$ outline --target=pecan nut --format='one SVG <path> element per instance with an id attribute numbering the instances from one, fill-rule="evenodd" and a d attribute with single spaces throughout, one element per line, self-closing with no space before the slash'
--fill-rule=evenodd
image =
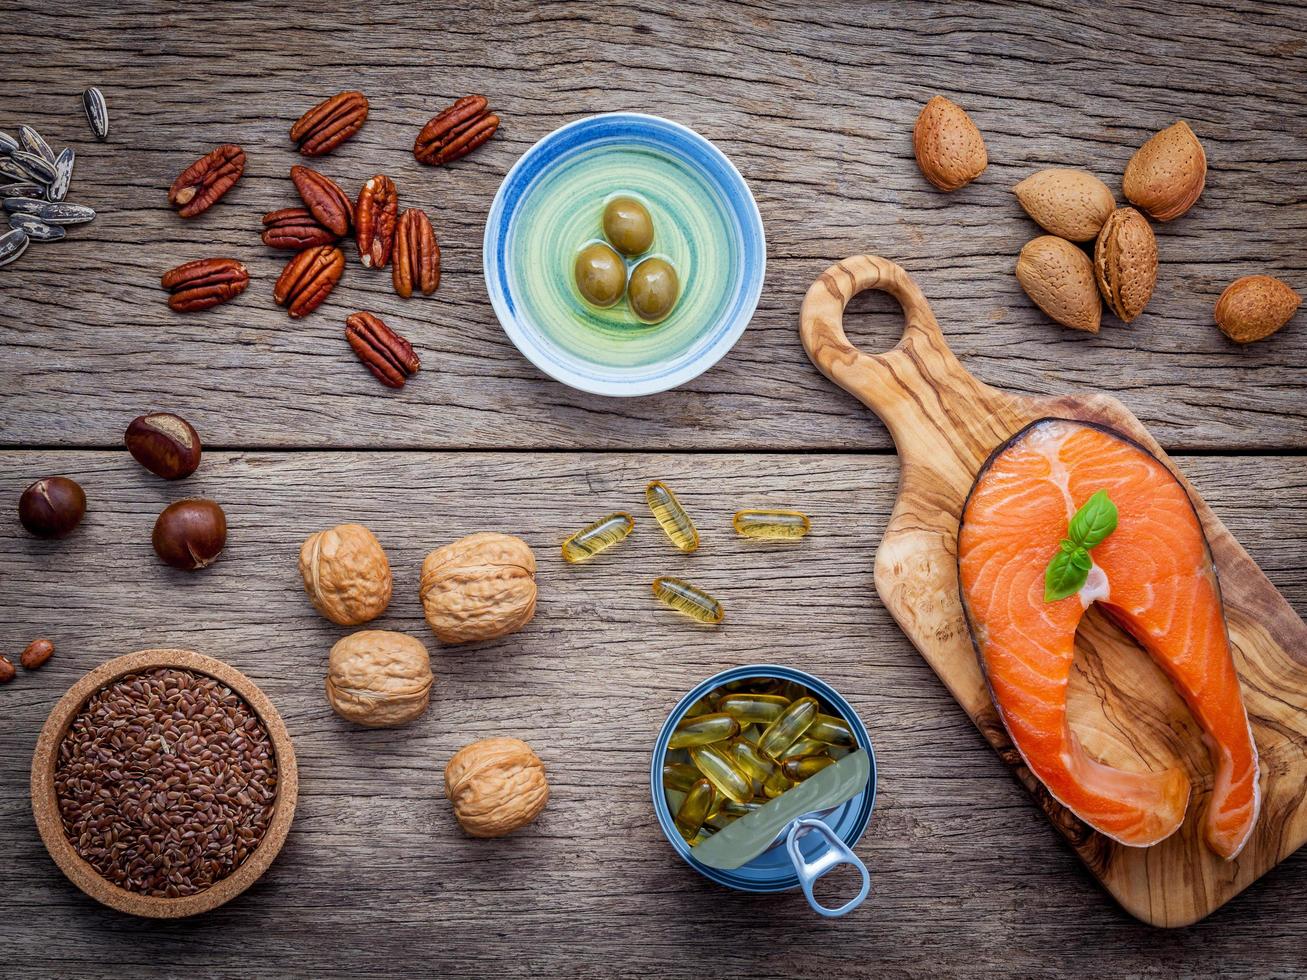
<path id="1" fill-rule="evenodd" d="M 414 288 L 418 288 L 424 294 L 430 294 L 438 288 L 440 277 L 440 250 L 430 221 L 425 212 L 419 209 L 407 209 L 399 219 L 393 256 L 392 278 L 395 291 L 399 296 L 406 298 L 411 296 Z"/>
<path id="2" fill-rule="evenodd" d="M 420 370 L 420 361 L 409 342 L 398 334 L 372 313 L 358 311 L 347 318 L 345 336 L 357 357 L 382 384 L 394 388 L 403 388 L 407 377 Z"/>
<path id="3" fill-rule="evenodd" d="M 369 102 L 360 91 L 345 91 L 325 100 L 304 113 L 290 129 L 290 139 L 299 144 L 300 155 L 310 157 L 327 154 L 356 133 L 362 126 L 368 114 Z"/>
<path id="4" fill-rule="evenodd" d="M 384 175 L 379 174 L 370 178 L 361 189 L 355 212 L 355 237 L 362 266 L 370 268 L 384 268 L 390 259 L 395 240 L 398 211 L 397 190 L 392 180 Z"/>
<path id="5" fill-rule="evenodd" d="M 318 222 L 338 236 L 347 235 L 354 221 L 353 205 L 350 199 L 336 183 L 328 177 L 312 169 L 298 165 L 291 168 L 291 178 L 304 204 Z"/>
<path id="6" fill-rule="evenodd" d="M 206 309 L 230 300 L 245 290 L 249 282 L 248 272 L 244 265 L 232 258 L 206 258 L 185 263 L 171 270 L 162 276 L 160 285 L 171 293 L 167 304 L 174 310 L 180 312 L 191 312 Z"/>
<path id="7" fill-rule="evenodd" d="M 272 248 L 299 251 L 318 245 L 333 244 L 338 240 L 338 236 L 317 222 L 306 208 L 287 208 L 267 213 L 263 219 L 264 230 L 261 237 L 264 244 Z"/>
<path id="8" fill-rule="evenodd" d="M 429 165 L 441 165 L 463 157 L 484 143 L 496 130 L 501 120 L 488 111 L 488 100 L 482 95 L 472 95 L 460 99 L 427 122 L 415 140 L 414 155 L 418 162 Z"/>
<path id="9" fill-rule="evenodd" d="M 319 306 L 340 280 L 345 264 L 344 254 L 340 248 L 325 244 L 302 251 L 292 258 L 279 277 L 274 287 L 274 298 L 277 305 L 286 306 L 290 317 L 298 319 L 305 316 Z"/>
<path id="10" fill-rule="evenodd" d="M 168 198 L 170 204 L 177 208 L 181 217 L 188 218 L 202 213 L 219 200 L 241 178 L 247 157 L 241 147 L 233 144 L 224 144 L 193 163 L 180 174 L 170 188 Z"/>

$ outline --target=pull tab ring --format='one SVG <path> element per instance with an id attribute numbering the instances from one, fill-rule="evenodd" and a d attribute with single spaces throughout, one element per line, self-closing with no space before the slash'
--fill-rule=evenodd
<path id="1" fill-rule="evenodd" d="M 865 865 L 825 822 L 814 818 L 800 818 L 791 823 L 786 840 L 787 852 L 795 869 L 806 899 L 814 911 L 823 916 L 832 918 L 844 916 L 860 905 L 868 896 L 870 889 L 870 875 Z M 861 875 L 861 887 L 856 896 L 838 908 L 829 908 L 820 904 L 812 893 L 815 881 L 843 863 L 855 867 Z M 811 861 L 807 860 L 800 851 L 799 842 L 809 832 L 820 834 L 827 846 Z"/>

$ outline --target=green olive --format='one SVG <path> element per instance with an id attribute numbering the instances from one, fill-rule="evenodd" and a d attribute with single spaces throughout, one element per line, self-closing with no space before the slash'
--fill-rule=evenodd
<path id="1" fill-rule="evenodd" d="M 591 242 L 578 253 L 575 263 L 574 271 L 577 288 L 587 301 L 598 307 L 604 308 L 611 307 L 622 297 L 626 284 L 626 268 L 623 260 L 613 248 L 602 242 Z"/>
<path id="2" fill-rule="evenodd" d="M 603 228 L 605 237 L 619 251 L 629 256 L 636 256 L 648 250 L 653 242 L 654 233 L 652 220 L 646 207 L 637 199 L 627 196 L 620 196 L 611 200 L 605 207 L 603 217 Z"/>
<path id="3" fill-rule="evenodd" d="M 657 322 L 666 317 L 677 301 L 679 290 L 678 278 L 674 268 L 663 258 L 652 257 L 641 261 L 632 272 L 628 288 L 628 297 L 631 308 L 639 318 L 649 322 Z"/>

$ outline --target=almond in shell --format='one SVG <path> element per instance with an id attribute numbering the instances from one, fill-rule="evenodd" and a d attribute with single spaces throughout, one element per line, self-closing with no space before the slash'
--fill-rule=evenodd
<path id="1" fill-rule="evenodd" d="M 1158 221 L 1170 221 L 1185 213 L 1196 202 L 1205 185 L 1206 159 L 1202 145 L 1185 121 L 1181 120 L 1156 134 L 1138 149 L 1127 165 L 1123 180 L 1123 192 L 1131 203 Z"/>
<path id="2" fill-rule="evenodd" d="M 1129 323 L 1137 317 L 1146 306 L 1156 285 L 1158 258 L 1156 239 L 1146 218 L 1133 208 L 1123 207 L 1114 210 L 1105 223 L 1097 238 L 1094 254 L 1094 270 L 1098 286 L 1104 300 L 1112 311 L 1124 322 Z"/>
<path id="3" fill-rule="evenodd" d="M 921 172 L 934 186 L 945 191 L 955 190 L 974 180 L 987 166 L 987 152 L 982 135 L 965 111 L 957 104 L 941 96 L 934 96 L 923 108 L 914 126 L 913 149 Z"/>
<path id="4" fill-rule="evenodd" d="M 1027 294 L 1045 314 L 1057 322 L 1074 329 L 1097 333 L 1101 323 L 1101 304 L 1092 263 L 1084 251 L 1064 238 L 1048 235 L 1031 240 L 1022 250 L 1016 265 L 1016 277 Z"/>
<path id="5" fill-rule="evenodd" d="M 1262 339 L 1276 332 L 1291 319 L 1303 298 L 1281 280 L 1265 275 L 1251 275 L 1240 278 L 1229 285 L 1216 303 L 1214 314 L 1217 325 L 1232 340 L 1244 344 Z"/>
<path id="6" fill-rule="evenodd" d="M 1015 185 L 1013 190 L 1021 205 L 1033 220 L 1049 233 L 1071 241 L 1089 241 L 1094 239 L 1116 206 L 1112 192 L 1100 179 L 1083 170 L 1052 168 L 1035 173 Z"/>

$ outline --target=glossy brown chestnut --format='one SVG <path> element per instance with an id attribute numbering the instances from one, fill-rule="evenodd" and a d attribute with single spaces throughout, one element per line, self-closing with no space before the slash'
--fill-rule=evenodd
<path id="1" fill-rule="evenodd" d="M 19 504 L 19 515 L 21 523 L 31 534 L 44 538 L 55 538 L 64 536 L 76 527 L 83 517 L 86 509 L 86 499 L 83 489 L 74 481 L 65 477 L 48 477 L 31 484 L 22 494 Z"/>
<path id="2" fill-rule="evenodd" d="M 16 674 L 16 669 L 11 660 L 7 657 L 0 655 L 0 684 L 6 684 L 13 680 Z"/>
<path id="3" fill-rule="evenodd" d="M 30 642 L 20 655 L 20 663 L 25 670 L 37 670 L 50 659 L 54 652 L 54 645 L 48 638 L 39 638 Z"/>
<path id="4" fill-rule="evenodd" d="M 215 501 L 204 499 L 185 499 L 171 504 L 159 515 L 153 531 L 152 540 L 154 549 L 162 561 L 175 568 L 191 571 L 206 567 L 218 558 L 225 544 L 227 531 L 225 513 Z"/>
<path id="5" fill-rule="evenodd" d="M 132 456 L 147 469 L 156 475 L 168 480 L 182 479 L 193 473 L 200 463 L 202 446 L 196 430 L 184 419 L 174 414 L 159 412 L 139 416 L 131 422 L 126 431 L 124 441 Z"/>

